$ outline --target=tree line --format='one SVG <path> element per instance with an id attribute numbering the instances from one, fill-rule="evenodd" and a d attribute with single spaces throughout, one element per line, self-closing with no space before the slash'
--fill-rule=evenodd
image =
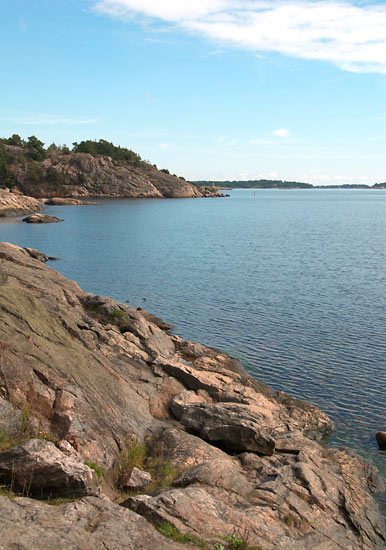
<path id="1" fill-rule="evenodd" d="M 74 142 L 71 149 L 66 145 L 58 145 L 53 143 L 46 148 L 43 142 L 33 135 L 24 140 L 18 134 L 14 134 L 10 137 L 6 138 L 0 138 L 0 186 L 11 187 L 17 183 L 12 166 L 21 162 L 28 162 L 29 166 L 27 179 L 32 183 L 39 181 L 42 174 L 42 170 L 39 163 L 51 155 L 69 155 L 71 152 L 76 153 L 88 153 L 95 157 L 100 156 L 109 156 L 116 164 L 127 163 L 132 166 L 139 167 L 149 165 L 149 163 L 141 159 L 140 155 L 127 148 L 116 146 L 114 144 L 103 139 L 98 140 L 87 140 L 79 142 Z M 62 183 L 61 178 L 54 169 L 51 168 L 50 179 L 57 183 Z M 56 181 L 59 177 L 60 181 Z"/>

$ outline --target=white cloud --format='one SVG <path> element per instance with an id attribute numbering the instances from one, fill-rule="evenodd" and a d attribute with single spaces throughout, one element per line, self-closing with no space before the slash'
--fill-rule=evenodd
<path id="1" fill-rule="evenodd" d="M 162 144 L 161 142 L 159 146 L 160 148 L 161 149 L 166 150 L 171 149 L 171 145 L 170 144 L 166 142 L 162 142 Z"/>
<path id="2" fill-rule="evenodd" d="M 248 141 L 252 144 L 257 145 L 274 145 L 278 142 L 271 140 L 257 138 L 253 139 L 251 139 Z"/>
<path id="3" fill-rule="evenodd" d="M 99 121 L 99 118 L 87 119 L 82 119 L 76 118 L 57 115 L 37 114 L 21 117 L 15 117 L 2 119 L 8 122 L 15 124 L 26 125 L 70 125 L 86 125 L 95 123 Z"/>
<path id="4" fill-rule="evenodd" d="M 222 51 L 224 50 L 218 49 L 211 51 L 207 53 L 207 56 L 215 56 L 220 55 L 224 52 Z"/>
<path id="5" fill-rule="evenodd" d="M 184 30 L 202 34 L 221 43 L 258 52 L 274 52 L 298 58 L 323 61 L 334 63 L 344 70 L 354 72 L 375 72 L 386 73 L 386 3 L 375 2 L 358 3 L 353 0 L 286 0 L 161 0 L 98 0 L 94 6 L 98 12 L 125 19 L 136 15 L 153 18 L 176 25 Z"/>
<path id="6" fill-rule="evenodd" d="M 314 185 L 332 185 L 355 184 L 359 184 L 372 185 L 375 181 L 374 177 L 368 176 L 354 176 L 338 174 L 305 174 L 300 175 L 300 181 L 304 181 L 310 183 Z"/>
<path id="7" fill-rule="evenodd" d="M 273 172 L 268 173 L 268 177 L 269 179 L 273 179 L 275 180 L 279 179 L 278 173 L 273 171 Z"/>
<path id="8" fill-rule="evenodd" d="M 272 132 L 274 136 L 282 138 L 287 138 L 291 135 L 290 134 L 289 130 L 282 128 L 283 129 L 279 129 L 275 130 Z"/>

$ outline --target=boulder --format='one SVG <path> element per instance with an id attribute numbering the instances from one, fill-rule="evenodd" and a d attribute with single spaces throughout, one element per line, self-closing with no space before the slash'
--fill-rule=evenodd
<path id="1" fill-rule="evenodd" d="M 151 474 L 147 472 L 134 467 L 131 471 L 123 475 L 120 480 L 120 487 L 124 490 L 140 490 L 144 488 L 149 485 L 152 481 Z"/>
<path id="2" fill-rule="evenodd" d="M 21 220 L 24 222 L 33 224 L 50 223 L 55 223 L 63 221 L 65 221 L 54 216 L 51 216 L 38 213 L 40 214 L 33 214 L 26 217 Z"/>
<path id="3" fill-rule="evenodd" d="M 216 404 L 210 405 L 202 403 L 188 405 L 185 413 L 181 416 L 180 421 L 187 429 L 196 433 L 205 440 L 224 447 L 232 451 L 250 451 L 268 455 L 273 454 L 275 447 L 275 441 L 271 435 L 270 430 L 265 428 L 265 417 L 256 415 L 252 411 L 238 405 L 224 404 Z"/>
<path id="4" fill-rule="evenodd" d="M 12 406 L 11 403 L 2 397 L 0 397 L 0 436 L 11 437 L 15 437 L 19 436 L 22 427 L 23 417 L 22 413 L 19 409 Z"/>
<path id="5" fill-rule="evenodd" d="M 380 432 L 382 431 L 378 432 L 377 432 L 375 436 L 380 450 L 386 450 L 386 432 Z"/>
<path id="6" fill-rule="evenodd" d="M 67 456 L 52 443 L 43 439 L 34 439 L 0 453 L 0 475 L 15 491 L 33 495 L 49 497 L 54 496 L 82 496 L 98 493 L 98 482 L 96 473 L 86 465 L 73 458 Z"/>

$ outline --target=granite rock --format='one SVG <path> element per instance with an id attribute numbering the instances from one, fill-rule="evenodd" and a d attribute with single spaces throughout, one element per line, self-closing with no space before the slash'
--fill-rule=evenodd
<path id="1" fill-rule="evenodd" d="M 385 543 L 384 525 L 372 494 L 383 489 L 374 469 L 347 449 L 329 449 L 321 444 L 332 429 L 332 422 L 316 407 L 269 388 L 248 375 L 238 361 L 217 350 L 184 340 L 167 332 L 159 321 L 129 306 L 106 297 L 88 294 L 25 250 L 3 242 L 0 247 L 0 396 L 0 428 L 4 434 L 11 429 L 17 434 L 21 422 L 20 410 L 28 407 L 28 431 L 48 433 L 59 445 L 61 458 L 97 463 L 111 479 L 119 465 L 122 451 L 135 439 L 147 446 L 146 459 L 149 464 L 169 465 L 172 476 L 155 491 L 125 500 L 127 510 L 105 499 L 118 497 L 116 486 L 102 487 L 105 497 L 80 500 L 54 509 L 29 499 L 0 499 L 2 544 L 17 536 L 19 548 L 46 548 L 37 544 L 43 540 L 46 547 L 85 548 L 180 548 L 178 544 L 162 538 L 144 518 L 154 524 L 169 522 L 183 533 L 199 536 L 213 546 L 220 536 L 235 534 L 266 550 L 383 550 Z M 15 528 L 12 533 L 9 517 L 14 519 Z"/>

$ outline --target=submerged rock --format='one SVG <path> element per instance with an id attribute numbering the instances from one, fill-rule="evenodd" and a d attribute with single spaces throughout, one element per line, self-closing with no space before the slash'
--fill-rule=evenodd
<path id="1" fill-rule="evenodd" d="M 74 205 L 94 205 L 98 203 L 88 201 L 84 201 L 79 199 L 71 198 L 56 197 L 52 197 L 52 198 L 45 200 L 45 204 L 57 206 Z"/>
<path id="2" fill-rule="evenodd" d="M 386 432 L 377 432 L 375 436 L 380 450 L 386 450 Z"/>
<path id="3" fill-rule="evenodd" d="M 39 214 L 33 214 L 28 216 L 22 220 L 23 222 L 30 223 L 38 224 L 45 223 L 55 223 L 63 221 L 65 221 L 56 217 L 38 213 Z"/>
<path id="4" fill-rule="evenodd" d="M 24 247 L 23 249 L 33 258 L 39 260 L 44 263 L 48 261 L 59 260 L 60 258 L 48 256 L 35 249 Z"/>

